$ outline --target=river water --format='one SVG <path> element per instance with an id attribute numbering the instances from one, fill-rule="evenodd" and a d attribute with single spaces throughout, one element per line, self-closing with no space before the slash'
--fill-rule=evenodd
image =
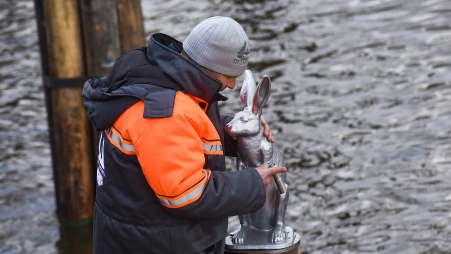
<path id="1" fill-rule="evenodd" d="M 451 253 L 451 247 L 451 101 L 451 2 L 444 0 L 236 0 L 191 1 L 172 0 L 142 0 L 146 35 L 155 32 L 164 32 L 180 40 L 184 39 L 194 25 L 205 18 L 216 15 L 230 16 L 241 23 L 250 37 L 252 52 L 249 66 L 257 80 L 264 74 L 272 78 L 272 94 L 263 113 L 273 131 L 277 145 L 283 151 L 289 171 L 288 180 L 291 194 L 285 221 L 301 236 L 300 253 Z M 91 253 L 91 227 L 75 228 L 61 227 L 56 217 L 51 159 L 33 0 L 0 0 L 0 253 Z M 224 92 L 230 99 L 221 105 L 223 112 L 233 113 L 242 109 L 238 96 L 242 78 L 238 78 L 237 89 Z M 236 219 L 231 217 L 231 229 L 238 226 Z M 228 159 L 228 165 L 233 168 L 233 159 Z"/>

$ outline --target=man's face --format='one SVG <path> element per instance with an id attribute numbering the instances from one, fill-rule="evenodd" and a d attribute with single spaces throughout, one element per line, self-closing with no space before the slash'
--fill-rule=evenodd
<path id="1" fill-rule="evenodd" d="M 221 90 L 222 91 L 226 89 L 226 88 L 233 89 L 235 88 L 236 84 L 236 78 L 238 77 L 230 76 L 226 75 L 215 72 L 208 69 L 204 69 L 207 73 L 208 74 L 214 78 L 220 81 L 222 85 Z"/>

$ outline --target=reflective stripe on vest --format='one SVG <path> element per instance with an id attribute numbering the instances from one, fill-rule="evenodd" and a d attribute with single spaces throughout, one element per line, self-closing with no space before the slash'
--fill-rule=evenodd
<path id="1" fill-rule="evenodd" d="M 122 151 L 127 154 L 135 154 L 135 150 L 133 145 L 132 145 L 131 141 L 126 140 L 119 135 L 111 128 L 110 128 L 105 131 L 106 132 L 106 136 L 110 139 L 111 143 L 117 147 Z"/>
<path id="2" fill-rule="evenodd" d="M 220 140 L 215 140 L 211 141 L 204 139 L 202 139 L 202 144 L 203 150 L 205 154 L 222 155 L 223 155 L 223 150 L 222 145 Z"/>
<path id="3" fill-rule="evenodd" d="M 161 195 L 157 195 L 161 203 L 166 206 L 172 208 L 177 208 L 186 205 L 195 201 L 199 198 L 208 182 L 211 173 L 209 170 L 205 170 L 206 174 L 204 178 L 194 186 L 193 185 L 194 189 L 190 192 L 182 196 L 176 197 L 166 197 Z"/>

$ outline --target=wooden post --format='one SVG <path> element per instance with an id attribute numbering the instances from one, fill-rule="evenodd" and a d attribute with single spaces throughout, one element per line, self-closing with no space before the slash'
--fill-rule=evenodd
<path id="1" fill-rule="evenodd" d="M 109 72 L 116 59 L 121 55 L 120 48 L 117 14 L 116 9 L 116 0 L 80 0 L 80 4 L 82 25 L 82 32 L 85 49 L 86 71 L 87 75 L 93 77 L 97 77 L 105 75 Z"/>
<path id="2" fill-rule="evenodd" d="M 80 9 L 82 24 L 82 32 L 85 52 L 86 75 L 92 77 L 100 77 L 108 74 L 116 59 L 121 55 L 120 48 L 118 25 L 116 6 L 116 0 L 80 0 Z M 99 134 L 91 124 L 90 143 L 93 155 L 92 165 L 96 168 L 97 162 Z M 95 178 L 96 171 L 92 171 Z"/>
<path id="3" fill-rule="evenodd" d="M 117 0 L 117 10 L 119 30 L 121 50 L 122 55 L 123 54 L 136 47 L 146 45 L 146 43 L 142 13 L 141 2 L 140 0 Z"/>
<path id="4" fill-rule="evenodd" d="M 78 4 L 77 0 L 35 0 L 36 13 L 41 53 L 42 66 L 45 89 L 51 146 L 56 198 L 57 212 L 61 221 L 70 221 L 84 219 L 90 219 L 92 216 L 94 200 L 93 193 L 94 189 L 93 180 L 92 154 L 89 141 L 90 125 L 87 119 L 81 96 L 84 72 L 83 50 L 80 30 Z"/>
<path id="5" fill-rule="evenodd" d="M 99 77 L 108 74 L 116 59 L 123 53 L 137 46 L 145 45 L 144 32 L 140 0 L 39 0 L 35 0 L 35 7 L 41 54 L 41 59 L 45 89 L 53 168 L 57 208 L 57 212 L 61 220 L 65 222 L 92 218 L 95 192 L 94 184 L 96 171 L 98 135 L 87 118 L 81 95 L 84 82 L 90 77 Z M 120 16 L 118 21 L 118 11 Z"/>

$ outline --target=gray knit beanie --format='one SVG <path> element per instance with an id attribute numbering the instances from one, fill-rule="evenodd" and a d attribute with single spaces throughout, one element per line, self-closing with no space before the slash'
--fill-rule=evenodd
<path id="1" fill-rule="evenodd" d="M 249 40 L 241 25 L 234 20 L 227 17 L 216 16 L 207 19 L 195 26 L 183 43 L 183 49 L 195 62 L 209 69 L 219 73 L 231 76 L 239 76 L 243 74 L 247 67 L 250 50 Z"/>

